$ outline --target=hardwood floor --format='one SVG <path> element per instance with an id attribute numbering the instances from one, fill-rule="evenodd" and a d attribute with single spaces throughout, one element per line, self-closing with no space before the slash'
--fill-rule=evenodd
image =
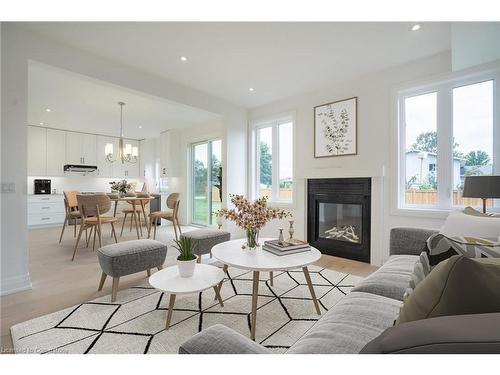
<path id="1" fill-rule="evenodd" d="M 75 241 L 71 226 L 65 233 L 61 244 L 58 243 L 60 232 L 60 226 L 42 229 L 29 230 L 29 246 L 30 274 L 33 288 L 27 291 L 1 297 L 1 348 L 4 353 L 9 351 L 13 347 L 9 329 L 12 325 L 44 315 L 111 293 L 111 281 L 106 282 L 102 291 L 97 291 L 101 273 L 96 255 L 92 250 L 92 244 L 87 248 L 80 246 L 74 262 L 70 262 Z M 324 255 L 316 264 L 323 267 L 342 272 L 363 276 L 367 276 L 378 268 L 365 263 Z M 120 281 L 120 289 L 124 289 L 135 285 L 145 280 L 147 276 L 145 272 L 123 277 Z M 164 242 L 174 238 L 173 226 L 163 225 L 157 233 L 157 240 Z M 130 232 L 126 226 L 123 236 L 119 241 L 136 239 L 135 231 Z M 103 233 L 103 245 L 114 243 L 107 228 Z M 169 250 L 165 266 L 175 264 L 175 253 Z M 183 227 L 187 231 L 190 227 Z"/>

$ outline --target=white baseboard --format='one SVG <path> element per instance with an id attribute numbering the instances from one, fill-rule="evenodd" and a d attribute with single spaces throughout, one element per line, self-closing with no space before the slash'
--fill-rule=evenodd
<path id="1" fill-rule="evenodd" d="M 32 285 L 29 273 L 19 276 L 12 277 L 1 280 L 0 291 L 0 296 L 2 296 L 19 292 L 32 289 Z"/>

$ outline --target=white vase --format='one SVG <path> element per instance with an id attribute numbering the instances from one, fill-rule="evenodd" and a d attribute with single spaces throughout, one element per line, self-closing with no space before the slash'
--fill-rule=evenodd
<path id="1" fill-rule="evenodd" d="M 177 260 L 177 263 L 179 271 L 179 275 L 182 277 L 191 277 L 193 276 L 197 260 L 197 255 L 196 258 L 192 260 L 186 261 Z"/>

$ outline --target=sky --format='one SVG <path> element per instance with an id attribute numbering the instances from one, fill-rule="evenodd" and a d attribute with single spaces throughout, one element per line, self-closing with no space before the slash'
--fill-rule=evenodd
<path id="1" fill-rule="evenodd" d="M 453 129 L 455 142 L 459 144 L 457 150 L 465 154 L 474 150 L 481 150 L 486 151 L 491 159 L 493 151 L 493 80 L 461 87 L 453 89 Z M 436 131 L 436 103 L 437 97 L 436 92 L 407 98 L 405 103 L 406 109 L 406 148 L 409 149 L 421 132 Z"/>

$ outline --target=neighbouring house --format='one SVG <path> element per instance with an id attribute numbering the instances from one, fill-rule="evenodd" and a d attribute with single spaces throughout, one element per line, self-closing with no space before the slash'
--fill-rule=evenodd
<path id="1" fill-rule="evenodd" d="M 406 152 L 406 181 L 408 189 L 417 189 L 423 186 L 427 188 L 435 188 L 436 181 L 437 159 L 437 153 L 426 152 L 418 150 L 410 150 Z M 455 156 L 453 159 L 453 181 L 463 180 L 464 172 L 463 166 L 464 160 Z"/>

